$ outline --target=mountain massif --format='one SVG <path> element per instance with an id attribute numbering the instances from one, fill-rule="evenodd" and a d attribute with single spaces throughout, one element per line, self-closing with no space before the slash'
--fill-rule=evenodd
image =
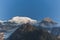
<path id="1" fill-rule="evenodd" d="M 39 21 L 26 17 L 15 17 L 10 20 L 8 21 L 3 22 L 5 21 L 0 21 L 0 31 L 2 31 L 7 34 L 3 34 L 5 35 L 4 38 L 4 39 L 9 40 L 60 40 L 60 26 L 57 26 L 58 23 L 57 23 L 50 18 L 44 18 L 43 20 Z"/>

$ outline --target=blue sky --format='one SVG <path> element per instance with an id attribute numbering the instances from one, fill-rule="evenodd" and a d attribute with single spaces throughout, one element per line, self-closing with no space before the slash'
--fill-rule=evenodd
<path id="1" fill-rule="evenodd" d="M 58 22 L 60 22 L 60 0 L 0 0 L 0 19 L 5 20 L 7 20 L 15 16 L 24 16 L 31 17 L 31 18 L 39 20 L 46 17 L 49 17 Z"/>

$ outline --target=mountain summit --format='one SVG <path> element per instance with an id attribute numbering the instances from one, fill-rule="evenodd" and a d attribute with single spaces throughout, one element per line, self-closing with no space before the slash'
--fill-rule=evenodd
<path id="1" fill-rule="evenodd" d="M 40 23 L 41 26 L 50 26 L 58 24 L 50 18 L 48 17 L 46 18 L 44 18 Z"/>

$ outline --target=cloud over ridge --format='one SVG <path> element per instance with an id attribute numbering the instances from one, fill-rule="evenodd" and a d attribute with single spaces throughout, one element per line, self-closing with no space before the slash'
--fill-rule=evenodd
<path id="1" fill-rule="evenodd" d="M 12 22 L 14 22 L 20 24 L 24 24 L 28 23 L 32 24 L 37 23 L 37 20 L 32 19 L 28 17 L 24 17 L 16 16 L 17 17 L 13 17 L 13 18 L 7 21 Z"/>

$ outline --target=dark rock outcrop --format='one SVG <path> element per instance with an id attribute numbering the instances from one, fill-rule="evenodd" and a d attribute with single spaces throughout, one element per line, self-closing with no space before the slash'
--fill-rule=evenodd
<path id="1" fill-rule="evenodd" d="M 35 27 L 29 24 L 23 24 L 25 25 L 21 25 L 21 27 L 16 30 L 8 39 L 9 40 L 58 40 L 55 38 L 50 34 L 46 31 Z"/>

